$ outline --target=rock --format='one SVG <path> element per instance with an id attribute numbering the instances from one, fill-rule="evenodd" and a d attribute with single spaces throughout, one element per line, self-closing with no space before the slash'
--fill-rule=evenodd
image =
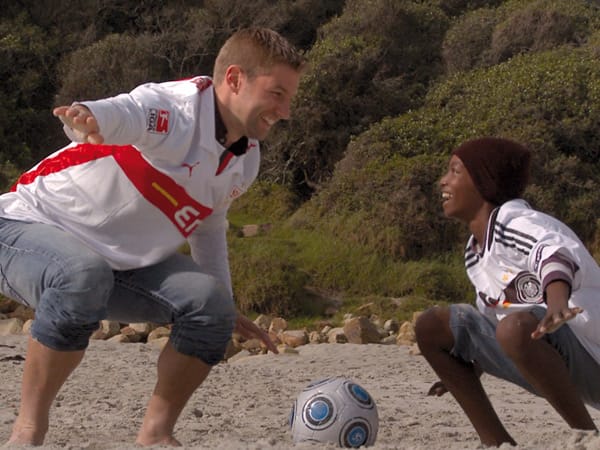
<path id="1" fill-rule="evenodd" d="M 280 334 L 276 334 L 273 332 L 269 331 L 268 333 L 269 337 L 274 344 L 277 345 L 281 344 L 282 342 L 281 337 L 280 339 Z M 264 347 L 264 344 L 263 345 Z"/>
<path id="2" fill-rule="evenodd" d="M 385 322 L 383 327 L 385 331 L 396 333 L 399 331 L 400 326 L 397 320 L 395 319 L 390 319 Z"/>
<path id="3" fill-rule="evenodd" d="M 98 329 L 91 335 L 91 339 L 97 339 L 104 340 L 109 339 L 120 333 L 121 326 L 119 322 L 106 320 L 102 320 Z"/>
<path id="4" fill-rule="evenodd" d="M 259 353 L 261 352 L 262 348 L 262 342 L 260 339 L 254 338 L 255 339 L 250 339 L 240 344 L 242 348 L 254 354 Z"/>
<path id="5" fill-rule="evenodd" d="M 269 328 L 273 319 L 270 315 L 261 314 L 254 320 L 254 324 L 256 324 L 256 325 L 264 330 L 269 330 Z"/>
<path id="6" fill-rule="evenodd" d="M 302 345 L 306 345 L 309 341 L 307 332 L 304 330 L 289 330 L 281 332 L 280 336 L 283 343 L 288 345 L 294 348 Z"/>
<path id="7" fill-rule="evenodd" d="M 397 336 L 395 335 L 390 335 L 388 336 L 383 338 L 380 342 L 381 344 L 386 345 L 393 345 L 397 344 Z"/>
<path id="8" fill-rule="evenodd" d="M 317 344 L 321 343 L 325 341 L 324 335 L 316 331 L 311 331 L 313 332 L 310 332 L 308 337 L 309 343 L 313 344 Z"/>
<path id="9" fill-rule="evenodd" d="M 5 336 L 18 334 L 22 333 L 24 321 L 19 318 L 10 318 L 8 319 L 0 320 L 0 336 Z"/>
<path id="10" fill-rule="evenodd" d="M 242 237 L 253 237 L 259 235 L 266 234 L 270 232 L 272 228 L 272 224 L 268 223 L 263 224 L 249 224 L 242 226 L 241 233 Z"/>
<path id="11" fill-rule="evenodd" d="M 281 332 L 286 330 L 288 325 L 286 320 L 280 317 L 277 317 L 272 320 L 270 325 L 269 328 L 269 332 L 274 332 L 272 333 L 278 334 Z"/>
<path id="12" fill-rule="evenodd" d="M 131 342 L 128 340 L 128 336 L 121 334 L 117 334 L 117 335 L 110 337 L 110 338 L 106 340 L 110 342 L 122 343 L 126 343 Z"/>
<path id="13" fill-rule="evenodd" d="M 357 317 L 346 322 L 343 329 L 348 342 L 356 344 L 379 343 L 381 339 L 381 337 L 375 325 L 369 321 L 366 317 Z"/>
<path id="14" fill-rule="evenodd" d="M 24 322 L 30 320 L 34 318 L 34 310 L 30 308 L 20 304 L 13 311 L 7 314 L 7 318 L 19 318 Z"/>
<path id="15" fill-rule="evenodd" d="M 147 342 L 154 346 L 158 347 L 159 349 L 163 349 L 165 345 L 169 342 L 169 337 L 168 336 L 164 336 L 156 338 L 152 340 Z"/>
<path id="16" fill-rule="evenodd" d="M 416 342 L 416 338 L 414 330 L 414 326 L 411 322 L 405 321 L 401 326 L 398 333 L 397 340 L 397 345 L 411 345 Z"/>
<path id="17" fill-rule="evenodd" d="M 128 326 L 135 331 L 135 333 L 141 336 L 141 338 L 146 339 L 149 334 L 156 326 L 150 323 L 146 322 L 141 322 L 143 323 L 130 323 Z"/>
<path id="18" fill-rule="evenodd" d="M 335 327 L 337 328 L 332 328 L 327 334 L 327 342 L 330 343 L 346 343 L 349 341 L 344 333 L 344 329 L 339 327 Z"/>
<path id="19" fill-rule="evenodd" d="M 33 321 L 31 318 L 24 323 L 22 331 L 23 334 L 30 334 L 30 330 L 33 323 Z"/>
<path id="20" fill-rule="evenodd" d="M 147 342 L 151 342 L 151 341 L 165 337 L 169 337 L 170 335 L 170 329 L 166 327 L 162 326 L 156 328 L 149 333 L 147 338 Z"/>
<path id="21" fill-rule="evenodd" d="M 329 325 L 326 325 L 321 329 L 320 334 L 325 335 L 329 335 L 327 334 L 331 331 L 333 327 Z"/>
<path id="22" fill-rule="evenodd" d="M 127 336 L 128 342 L 134 343 L 142 341 L 142 335 L 138 333 L 135 329 L 130 326 L 126 326 L 121 329 L 121 335 Z"/>

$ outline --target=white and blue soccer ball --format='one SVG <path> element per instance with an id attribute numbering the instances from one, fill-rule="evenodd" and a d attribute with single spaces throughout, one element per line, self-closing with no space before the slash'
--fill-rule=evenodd
<path id="1" fill-rule="evenodd" d="M 356 448 L 375 444 L 379 424 L 377 408 L 373 399 L 365 389 L 352 380 L 342 377 L 332 377 L 313 382 L 306 387 L 298 396 L 294 402 L 290 416 L 290 424 L 293 442 L 310 441 L 324 443 L 335 443 L 342 447 Z"/>

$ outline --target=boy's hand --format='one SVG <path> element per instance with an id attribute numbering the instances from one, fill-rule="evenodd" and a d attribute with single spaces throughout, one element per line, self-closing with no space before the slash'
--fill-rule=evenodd
<path id="1" fill-rule="evenodd" d="M 448 392 L 445 386 L 441 381 L 437 381 L 431 386 L 427 394 L 429 396 L 441 396 Z"/>
<path id="2" fill-rule="evenodd" d="M 545 293 L 547 308 L 546 314 L 540 321 L 536 329 L 531 334 L 531 339 L 540 339 L 544 334 L 554 332 L 566 322 L 574 317 L 583 311 L 580 307 L 569 307 L 568 300 L 571 293 L 571 286 L 562 280 L 558 280 L 548 284 Z"/>
<path id="3" fill-rule="evenodd" d="M 532 339 L 540 339 L 544 334 L 553 332 L 569 320 L 570 320 L 578 314 L 584 311 L 579 307 L 566 307 L 553 310 L 549 306 L 545 316 L 539 323 L 537 328 L 531 335 Z"/>

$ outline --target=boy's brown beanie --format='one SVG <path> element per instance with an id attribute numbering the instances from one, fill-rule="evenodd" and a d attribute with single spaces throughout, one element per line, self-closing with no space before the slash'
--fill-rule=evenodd
<path id="1" fill-rule="evenodd" d="M 484 199 L 496 205 L 500 205 L 509 200 L 521 197 L 529 180 L 529 172 L 531 156 L 529 150 L 519 143 L 503 138 L 485 137 L 467 141 L 453 150 L 452 154 L 457 156 L 463 163 L 470 175 L 476 187 Z"/>

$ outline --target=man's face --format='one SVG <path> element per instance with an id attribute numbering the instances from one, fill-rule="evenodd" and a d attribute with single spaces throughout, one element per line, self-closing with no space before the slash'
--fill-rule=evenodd
<path id="1" fill-rule="evenodd" d="M 461 160 L 454 154 L 449 161 L 448 170 L 444 176 L 440 179 L 440 186 L 442 197 L 442 206 L 446 217 L 450 217 L 458 219 L 466 223 L 470 222 L 481 208 L 485 201 L 475 186 L 471 177 Z"/>
<path id="2" fill-rule="evenodd" d="M 268 73 L 249 78 L 244 72 L 240 72 L 240 87 L 235 99 L 234 112 L 242 128 L 241 132 L 248 137 L 260 140 L 265 139 L 273 125 L 280 120 L 288 120 L 290 116 L 291 101 L 297 92 L 300 78 L 300 74 L 292 68 L 284 64 L 276 64 Z"/>

